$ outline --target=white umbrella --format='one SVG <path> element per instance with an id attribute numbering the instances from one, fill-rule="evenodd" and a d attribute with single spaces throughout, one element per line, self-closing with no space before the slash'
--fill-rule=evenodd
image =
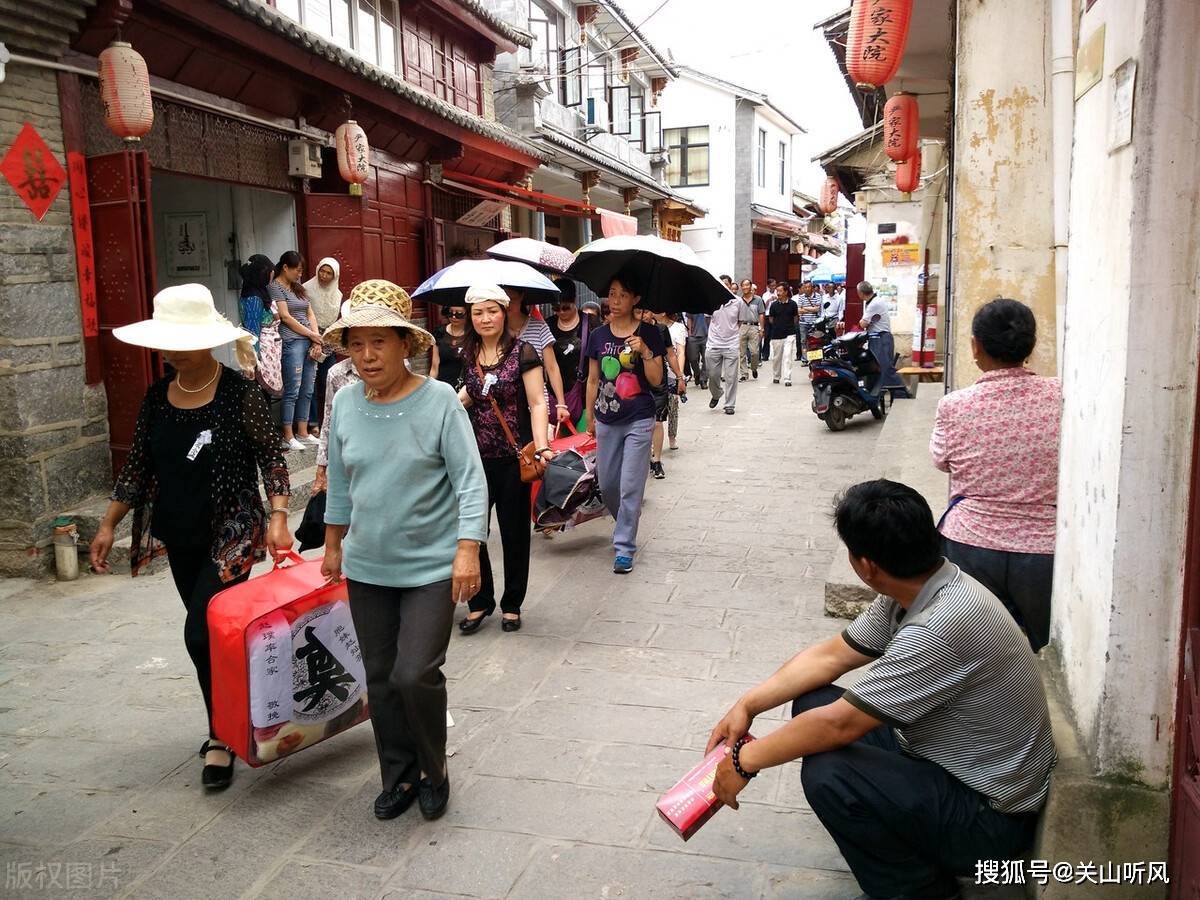
<path id="1" fill-rule="evenodd" d="M 604 238 L 591 242 L 577 251 L 575 261 L 565 274 L 580 281 L 602 296 L 607 293 L 609 284 L 616 275 L 626 271 L 640 284 L 642 308 L 663 312 L 709 314 L 727 302 L 734 295 L 705 268 L 693 250 L 685 244 L 648 235 L 631 235 Z"/>
<path id="2" fill-rule="evenodd" d="M 498 259 L 523 262 L 545 273 L 562 274 L 570 265 L 574 258 L 573 254 L 565 248 L 545 242 L 526 237 L 518 237 L 505 240 L 491 247 L 486 251 L 489 256 Z"/>
<path id="3" fill-rule="evenodd" d="M 559 290 L 550 279 L 527 264 L 490 258 L 461 260 L 437 272 L 420 285 L 411 295 L 442 306 L 464 303 L 467 290 L 474 285 L 489 284 L 522 290 L 525 295 L 525 304 L 536 304 L 553 302 L 559 297 Z"/>

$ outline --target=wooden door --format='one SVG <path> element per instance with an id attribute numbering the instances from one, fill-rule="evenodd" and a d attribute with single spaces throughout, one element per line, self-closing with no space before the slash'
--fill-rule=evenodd
<path id="1" fill-rule="evenodd" d="M 1171 879 L 1170 896 L 1179 900 L 1200 897 L 1200 428 L 1197 429 L 1193 450 L 1189 528 L 1186 548 L 1180 669 L 1177 690 L 1177 706 L 1175 730 L 1175 763 L 1171 783 L 1172 805 L 1171 841 L 1169 871 Z M 1198 395 L 1196 422 L 1200 423 L 1200 395 Z"/>
<path id="2" fill-rule="evenodd" d="M 307 266 L 305 277 L 310 275 L 321 258 L 332 257 L 338 261 L 340 268 L 339 282 L 344 296 L 348 296 L 353 287 L 366 278 L 382 276 L 367 273 L 364 264 L 363 204 L 362 198 L 346 194 L 319 194 L 311 193 L 302 195 L 304 229 L 306 241 L 305 260 Z"/>
<path id="3" fill-rule="evenodd" d="M 103 378 L 107 395 L 110 443 L 114 473 L 119 472 L 129 452 L 142 399 L 153 380 L 161 374 L 161 362 L 152 351 L 120 342 L 112 335 L 112 329 L 151 317 L 155 290 L 153 233 L 150 209 L 150 168 L 147 154 L 142 151 L 124 151 L 87 158 L 86 166 L 95 258 L 97 306 Z"/>

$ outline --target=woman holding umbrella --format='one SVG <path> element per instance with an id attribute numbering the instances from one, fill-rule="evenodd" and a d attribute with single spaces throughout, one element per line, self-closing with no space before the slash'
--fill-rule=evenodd
<path id="1" fill-rule="evenodd" d="M 646 480 L 648 476 L 656 407 L 651 389 L 663 384 L 665 349 L 657 328 L 639 321 L 634 314 L 644 288 L 632 266 L 616 274 L 607 289 L 611 320 L 590 335 L 586 352 L 590 364 L 587 390 L 588 430 L 597 439 L 597 473 L 604 500 L 616 522 L 613 535 L 614 573 L 627 574 L 633 570 L 637 535 Z"/>

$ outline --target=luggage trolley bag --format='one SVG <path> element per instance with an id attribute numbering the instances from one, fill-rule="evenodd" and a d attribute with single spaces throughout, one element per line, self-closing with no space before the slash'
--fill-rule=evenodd
<path id="1" fill-rule="evenodd" d="M 321 573 L 321 560 L 306 560 L 291 552 L 269 572 L 222 591 L 211 600 L 208 612 L 212 667 L 214 729 L 218 738 L 227 743 L 241 759 L 254 768 L 269 763 L 340 733 L 369 718 L 365 673 L 349 607 L 345 583 L 327 585 Z"/>

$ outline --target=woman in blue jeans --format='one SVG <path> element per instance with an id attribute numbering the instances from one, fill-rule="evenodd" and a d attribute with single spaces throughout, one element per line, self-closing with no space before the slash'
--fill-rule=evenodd
<path id="1" fill-rule="evenodd" d="M 616 520 L 613 537 L 615 574 L 627 574 L 633 570 L 637 534 L 650 459 L 652 435 L 655 422 L 655 402 L 650 388 L 664 384 L 665 345 L 656 327 L 639 322 L 634 312 L 640 301 L 640 280 L 628 269 L 615 276 L 608 290 L 609 322 L 590 334 L 586 352 L 590 364 L 587 391 L 588 431 L 597 438 L 597 476 L 607 507 Z"/>
<path id="2" fill-rule="evenodd" d="M 317 320 L 300 280 L 303 274 L 303 259 L 297 251 L 286 251 L 276 265 L 268 292 L 280 321 L 279 332 L 282 343 L 282 435 L 285 448 L 293 450 L 304 450 L 319 444 L 319 439 L 309 434 L 309 414 L 318 359 L 322 351 L 322 335 L 317 326 Z"/>

